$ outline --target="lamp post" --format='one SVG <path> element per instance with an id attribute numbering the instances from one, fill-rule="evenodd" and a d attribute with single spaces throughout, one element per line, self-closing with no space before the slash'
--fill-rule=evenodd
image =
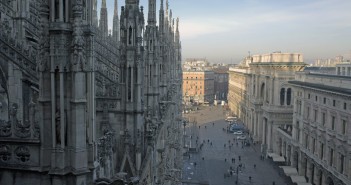
<path id="1" fill-rule="evenodd" d="M 183 145 L 185 148 L 185 138 L 186 134 L 185 130 L 186 124 L 186 120 L 183 120 L 183 129 L 184 127 L 183 134 Z"/>
<path id="2" fill-rule="evenodd" d="M 238 179 L 239 169 L 240 165 L 238 165 L 236 169 L 236 176 L 237 174 L 236 179 L 236 184 L 238 184 Z"/>

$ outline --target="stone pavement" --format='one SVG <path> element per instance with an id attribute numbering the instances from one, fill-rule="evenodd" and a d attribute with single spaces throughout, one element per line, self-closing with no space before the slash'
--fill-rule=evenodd
<path id="1" fill-rule="evenodd" d="M 275 165 L 269 159 L 261 160 L 260 155 L 259 145 L 243 146 L 242 145 L 241 141 L 234 141 L 235 136 L 231 133 L 228 133 L 223 129 L 227 127 L 228 122 L 225 122 L 225 113 L 220 106 L 216 107 L 199 107 L 202 109 L 195 113 L 188 114 L 184 115 L 190 119 L 190 121 L 195 120 L 196 124 L 190 124 L 185 128 L 187 136 L 186 137 L 186 145 L 190 146 L 190 141 L 194 147 L 197 139 L 197 147 L 200 148 L 202 142 L 203 144 L 202 149 L 189 155 L 184 156 L 183 179 L 185 181 L 194 182 L 192 183 L 183 183 L 184 185 L 191 184 L 227 185 L 235 185 L 237 178 L 240 185 L 272 185 L 274 180 L 275 185 L 283 185 L 290 184 L 289 179 L 279 173 L 277 165 Z M 236 170 L 239 164 L 243 164 L 241 170 L 238 170 L 238 177 L 235 170 Z M 230 175 L 229 170 L 231 166 L 235 171 L 233 175 Z M 248 179 L 251 175 L 251 181 Z M 232 158 L 235 159 L 235 164 Z M 239 162 L 239 155 L 241 160 Z M 229 177 L 224 177 L 226 175 Z"/>

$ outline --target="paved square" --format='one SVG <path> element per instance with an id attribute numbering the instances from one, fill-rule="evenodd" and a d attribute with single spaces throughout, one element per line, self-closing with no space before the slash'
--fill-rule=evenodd
<path id="1" fill-rule="evenodd" d="M 278 166 L 269 159 L 260 160 L 260 145 L 243 146 L 241 140 L 234 140 L 235 137 L 233 133 L 227 133 L 225 129 L 228 125 L 225 120 L 225 111 L 220 106 L 212 107 L 202 107 L 196 112 L 184 115 L 191 123 L 185 127 L 186 137 L 186 145 L 193 147 L 201 148 L 198 152 L 190 153 L 190 156 L 184 156 L 183 181 L 183 185 L 192 184 L 227 185 L 234 185 L 238 178 L 238 184 L 243 185 L 272 185 L 274 181 L 276 185 L 285 185 L 290 184 L 290 180 L 279 172 Z M 234 173 L 230 175 L 229 170 L 231 166 Z M 238 175 L 235 174 L 238 168 Z M 241 169 L 237 166 L 242 165 Z"/>

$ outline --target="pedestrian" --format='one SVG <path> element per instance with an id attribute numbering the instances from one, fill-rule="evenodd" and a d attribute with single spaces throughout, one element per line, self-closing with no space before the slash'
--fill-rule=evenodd
<path id="1" fill-rule="evenodd" d="M 238 156 L 239 160 L 240 162 L 241 160 L 241 156 Z"/>
<path id="2" fill-rule="evenodd" d="M 200 130 L 200 126 L 198 126 L 199 128 Z"/>
<path id="3" fill-rule="evenodd" d="M 189 153 L 188 159 L 190 159 L 190 155 Z"/>
<path id="4" fill-rule="evenodd" d="M 213 121 L 213 125 L 214 127 L 214 123 Z"/>
<path id="5" fill-rule="evenodd" d="M 205 128 L 206 129 L 207 129 L 206 125 Z"/>
<path id="6" fill-rule="evenodd" d="M 252 178 L 250 175 L 249 178 L 250 183 Z"/>
<path id="7" fill-rule="evenodd" d="M 202 160 L 204 160 L 204 157 L 202 157 Z"/>
<path id="8" fill-rule="evenodd" d="M 227 161 L 226 157 L 225 159 L 225 163 Z"/>
<path id="9" fill-rule="evenodd" d="M 224 144 L 224 149 L 226 146 L 226 144 Z"/>
<path id="10" fill-rule="evenodd" d="M 194 163 L 194 168 L 196 168 L 196 164 L 197 165 L 195 161 Z"/>
<path id="11" fill-rule="evenodd" d="M 236 160 L 234 157 L 234 162 L 235 164 L 235 160 Z"/>
<path id="12" fill-rule="evenodd" d="M 212 142 L 210 144 L 212 147 Z"/>
<path id="13" fill-rule="evenodd" d="M 273 180 L 272 185 L 275 185 L 275 181 L 274 182 Z"/>
<path id="14" fill-rule="evenodd" d="M 256 164 L 254 164 L 254 169 L 256 169 Z"/>
<path id="15" fill-rule="evenodd" d="M 210 140 L 208 138 L 208 144 Z"/>

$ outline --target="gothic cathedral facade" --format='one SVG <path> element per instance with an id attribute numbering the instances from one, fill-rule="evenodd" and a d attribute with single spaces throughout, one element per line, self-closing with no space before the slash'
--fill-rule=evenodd
<path id="1" fill-rule="evenodd" d="M 105 184 L 179 184 L 182 165 L 181 131 L 181 73 L 181 46 L 179 30 L 179 19 L 173 19 L 168 1 L 161 0 L 157 26 L 156 7 L 156 0 L 148 0 L 148 13 L 146 27 L 143 9 L 138 0 L 126 0 L 119 15 L 118 1 L 114 0 L 113 29 L 108 30 L 108 14 L 106 0 L 101 0 L 100 16 L 98 20 L 98 0 L 0 0 L 0 160 L 0 184 L 17 185 L 35 184 L 42 185 L 82 185 Z"/>

